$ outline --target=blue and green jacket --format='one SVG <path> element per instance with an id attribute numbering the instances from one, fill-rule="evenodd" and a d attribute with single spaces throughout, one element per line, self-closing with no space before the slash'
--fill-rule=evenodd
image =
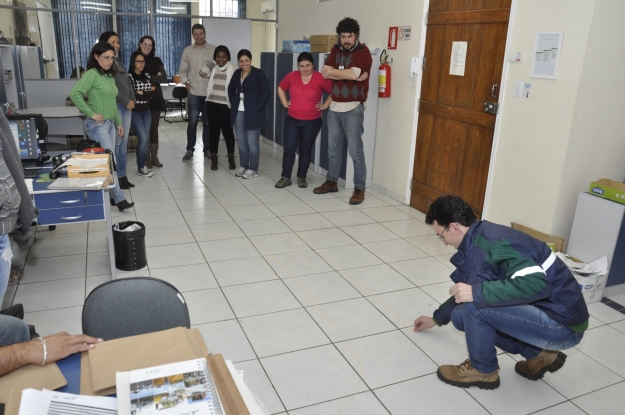
<path id="1" fill-rule="evenodd" d="M 518 230 L 484 221 L 476 221 L 468 230 L 459 246 L 458 251 L 449 261 L 457 268 L 450 277 L 456 283 L 463 283 L 471 285 L 474 302 L 477 308 L 523 305 L 530 304 L 544 311 L 550 318 L 580 333 L 588 327 L 589 313 L 577 282 L 567 267 L 551 250 L 546 243 L 538 240 Z M 439 326 L 450 322 L 452 312 L 456 305 L 453 295 L 434 312 L 434 320 Z"/>

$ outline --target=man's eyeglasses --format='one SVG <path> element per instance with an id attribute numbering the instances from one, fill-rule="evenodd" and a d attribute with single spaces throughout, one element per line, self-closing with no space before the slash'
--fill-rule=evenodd
<path id="1" fill-rule="evenodd" d="M 444 242 L 444 232 L 448 230 L 450 226 L 450 224 L 444 228 L 444 229 L 437 237 L 439 241 Z"/>

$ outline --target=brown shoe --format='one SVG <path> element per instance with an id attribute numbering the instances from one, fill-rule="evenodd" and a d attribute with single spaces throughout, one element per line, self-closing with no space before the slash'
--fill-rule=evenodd
<path id="1" fill-rule="evenodd" d="M 547 371 L 552 372 L 552 373 L 560 369 L 564 365 L 567 355 L 559 351 L 546 350 L 542 350 L 538 356 L 532 359 L 517 362 L 515 366 L 515 371 L 520 375 L 526 378 L 534 381 L 542 378 Z"/>
<path id="2" fill-rule="evenodd" d="M 365 197 L 365 191 L 360 189 L 355 189 L 351 198 L 350 199 L 349 204 L 353 205 L 357 205 L 362 203 L 364 201 Z"/>
<path id="3" fill-rule="evenodd" d="M 211 170 L 218 170 L 218 167 L 217 154 L 213 153 L 210 154 L 211 164 Z"/>
<path id="4" fill-rule="evenodd" d="M 313 190 L 313 193 L 318 194 L 324 194 L 330 192 L 338 192 L 338 186 L 336 181 L 326 180 L 322 185 L 318 187 Z"/>
<path id="5" fill-rule="evenodd" d="M 157 167 L 163 167 L 163 165 L 159 160 L 157 154 L 158 154 L 159 144 L 157 143 L 155 144 L 150 144 L 150 151 L 152 164 Z"/>
<path id="6" fill-rule="evenodd" d="M 228 156 L 227 154 L 229 168 L 230 170 L 234 170 L 236 169 L 236 165 L 234 161 L 234 154 L 232 153 L 228 153 Z"/>
<path id="7" fill-rule="evenodd" d="M 496 389 L 500 384 L 500 380 L 498 374 L 498 370 L 488 374 L 484 374 L 480 372 L 472 366 L 469 358 L 459 365 L 444 365 L 440 366 L 437 372 L 438 378 L 445 383 L 455 386 L 466 388 L 473 386 L 477 386 L 481 389 Z"/>
<path id="8" fill-rule="evenodd" d="M 153 167 L 152 162 L 150 149 L 148 149 L 146 154 L 146 158 L 145 167 L 150 168 L 152 168 Z"/>

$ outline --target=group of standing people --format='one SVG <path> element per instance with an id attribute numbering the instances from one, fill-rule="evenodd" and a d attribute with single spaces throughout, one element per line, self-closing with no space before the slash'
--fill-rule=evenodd
<path id="1" fill-rule="evenodd" d="M 315 139 L 321 128 L 321 112 L 329 107 L 328 122 L 329 165 L 326 182 L 314 189 L 315 195 L 338 191 L 337 181 L 342 161 L 343 140 L 348 139 L 348 149 L 354 163 L 354 191 L 350 204 L 360 204 L 364 199 L 366 183 L 366 168 L 362 139 L 365 104 L 368 94 L 368 76 L 372 62 L 370 50 L 359 41 L 360 28 L 356 20 L 347 17 L 338 24 L 339 45 L 334 46 L 320 73 L 314 69 L 314 58 L 309 52 L 301 53 L 298 58 L 298 70 L 289 74 L 280 82 L 277 92 L 281 103 L 289 111 L 284 126 L 285 137 L 282 175 L 275 188 L 290 186 L 295 154 L 299 148 L 298 187 L 307 187 L 306 176 Z M 102 34 L 91 52 L 85 73 L 70 95 L 76 105 L 88 118 L 86 128 L 91 138 L 116 154 L 119 188 L 112 191 L 111 203 L 121 210 L 131 207 L 120 190 L 136 186 L 127 179 L 126 166 L 128 134 L 131 125 L 138 137 L 137 158 L 138 176 L 153 177 L 152 166 L 163 167 L 158 158 L 158 125 L 164 101 L 160 85 L 167 77 L 163 63 L 155 54 L 155 43 L 152 37 L 144 36 L 131 56 L 128 71 L 117 55 L 121 44 L 116 32 L 108 31 Z M 236 170 L 235 176 L 250 179 L 258 176 L 260 150 L 259 146 L 260 130 L 267 122 L 265 107 L 271 97 L 271 88 L 265 73 L 252 65 L 252 53 L 242 48 L 237 54 L 238 70 L 232 63 L 229 49 L 225 45 L 214 46 L 207 42 L 205 27 L 195 23 L 192 28 L 193 44 L 184 49 L 179 69 L 180 82 L 187 88 L 188 121 L 186 150 L 182 162 L 193 159 L 197 137 L 197 126 L 201 113 L 203 124 L 202 138 L 205 157 L 211 160 L 211 170 L 218 170 L 218 146 L 222 132 L 226 142 L 229 169 Z M 235 133 L 237 139 L 240 161 L 238 170 L 234 161 Z M 330 95 L 322 102 L 323 91 Z"/>
<path id="2" fill-rule="evenodd" d="M 230 50 L 224 45 L 215 46 L 207 43 L 205 29 L 200 23 L 192 26 L 194 44 L 187 47 L 183 53 L 179 70 L 181 81 L 188 90 L 188 108 L 189 125 L 187 129 L 187 147 L 182 161 L 192 160 L 195 148 L 199 115 L 202 114 L 203 126 L 202 137 L 205 157 L 211 159 L 211 170 L 218 170 L 218 149 L 220 133 L 223 133 L 227 148 L 229 169 L 235 170 L 234 153 L 234 132 L 238 140 L 240 166 L 235 173 L 235 176 L 250 179 L 258 176 L 260 130 L 267 122 L 265 107 L 271 96 L 271 88 L 267 77 L 262 70 L 252 66 L 252 53 L 246 49 L 241 49 L 237 54 L 238 70 L 231 62 Z"/>
<path id="3" fill-rule="evenodd" d="M 114 31 L 106 31 L 101 34 L 97 44 L 92 48 L 87 64 L 87 70 L 70 93 L 70 97 L 79 110 L 88 117 L 85 125 L 90 138 L 98 142 L 100 146 L 114 153 L 117 167 L 116 175 L 119 186 L 111 191 L 111 203 L 121 211 L 134 205 L 126 201 L 122 190 L 136 187 L 127 178 L 127 152 L 129 132 L 131 125 L 138 138 L 137 153 L 137 174 L 142 177 L 152 177 L 154 173 L 148 168 L 164 166 L 158 159 L 158 128 L 161 111 L 165 109 L 160 83 L 166 81 L 167 75 L 162 60 L 155 56 L 155 40 L 150 36 L 144 36 L 139 40 L 137 50 L 133 52 L 130 58 L 128 71 L 118 55 L 120 45 L 119 36 Z"/>

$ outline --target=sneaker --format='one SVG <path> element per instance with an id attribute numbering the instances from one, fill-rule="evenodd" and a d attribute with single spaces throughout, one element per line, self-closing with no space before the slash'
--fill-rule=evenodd
<path id="1" fill-rule="evenodd" d="M 182 159 L 183 162 L 190 161 L 193 157 L 193 152 L 191 151 L 186 151 L 186 152 Z"/>
<path id="2" fill-rule="evenodd" d="M 153 172 L 144 167 L 138 170 L 138 175 L 144 177 L 151 177 L 155 174 Z"/>
<path id="3" fill-rule="evenodd" d="M 250 170 L 246 170 L 244 174 L 241 176 L 245 179 L 251 179 L 257 177 L 259 175 L 257 171 Z"/>
<path id="4" fill-rule="evenodd" d="M 532 359 L 517 362 L 515 366 L 515 371 L 520 375 L 526 378 L 534 381 L 542 378 L 547 371 L 552 372 L 552 373 L 560 369 L 564 365 L 567 355 L 558 351 L 546 350 L 542 350 L 538 356 Z"/>
<path id="5" fill-rule="evenodd" d="M 305 178 L 299 178 L 298 176 L 297 181 L 299 189 L 300 188 L 306 188 L 307 186 L 307 182 Z"/>
<path id="6" fill-rule="evenodd" d="M 241 167 L 235 172 L 235 176 L 238 177 L 242 177 L 243 175 L 246 171 L 246 169 L 242 167 Z"/>
<path id="7" fill-rule="evenodd" d="M 473 386 L 477 386 L 481 389 L 496 389 L 500 384 L 500 380 L 498 374 L 498 369 L 491 373 L 485 374 L 480 372 L 472 366 L 470 359 L 467 359 L 459 365 L 441 365 L 437 371 L 438 378 L 445 383 L 455 386 L 466 388 Z"/>
<path id="8" fill-rule="evenodd" d="M 290 186 L 292 183 L 290 179 L 285 177 L 283 177 L 275 184 L 275 188 L 283 188 L 287 186 Z"/>

